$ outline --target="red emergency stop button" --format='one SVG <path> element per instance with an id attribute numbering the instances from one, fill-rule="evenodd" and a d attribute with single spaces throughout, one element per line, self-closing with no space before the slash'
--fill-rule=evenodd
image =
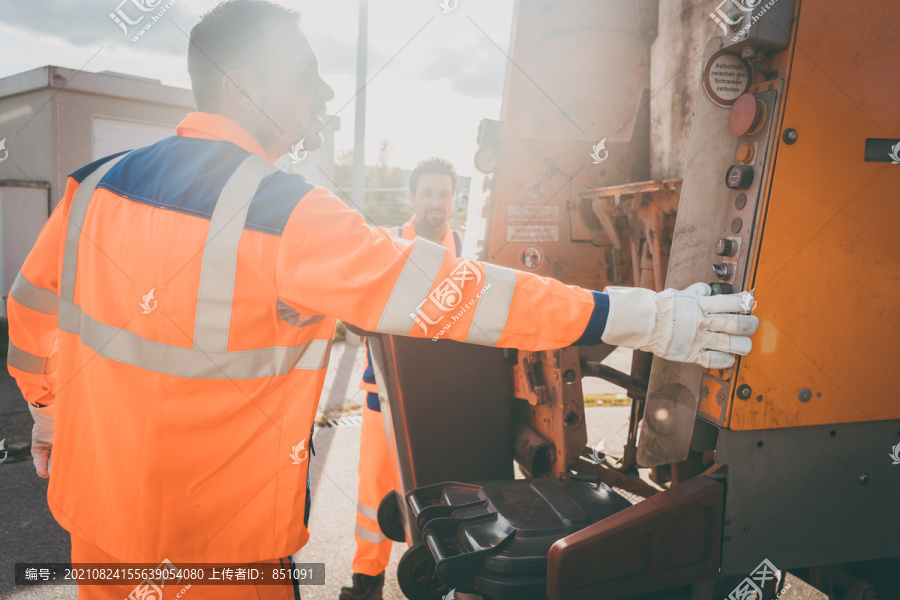
<path id="1" fill-rule="evenodd" d="M 756 98 L 751 93 L 746 93 L 738 97 L 731 109 L 728 123 L 731 134 L 735 136 L 741 136 L 745 135 L 757 125 L 762 115 L 762 111 Z"/>

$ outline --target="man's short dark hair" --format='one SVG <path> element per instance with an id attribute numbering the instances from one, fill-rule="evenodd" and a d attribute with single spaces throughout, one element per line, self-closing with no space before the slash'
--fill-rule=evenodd
<path id="1" fill-rule="evenodd" d="M 259 72 L 259 65 L 246 50 L 264 39 L 263 25 L 270 20 L 281 20 L 297 23 L 300 18 L 300 12 L 263 0 L 226 0 L 202 16 L 200 21 L 191 29 L 188 53 L 188 66 L 195 102 L 200 112 L 215 112 L 219 105 L 223 74 L 232 69 L 244 69 Z"/>
<path id="2" fill-rule="evenodd" d="M 442 174 L 449 175 L 451 182 L 451 188 L 455 193 L 457 182 L 457 174 L 453 165 L 449 161 L 439 158 L 430 158 L 419 163 L 412 172 L 409 180 L 410 192 L 415 194 L 418 181 L 420 176 L 426 174 Z"/>

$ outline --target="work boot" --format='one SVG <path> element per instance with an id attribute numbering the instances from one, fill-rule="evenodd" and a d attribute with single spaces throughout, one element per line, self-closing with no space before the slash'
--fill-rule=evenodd
<path id="1" fill-rule="evenodd" d="M 359 573 L 352 574 L 352 587 L 342 587 L 339 600 L 382 600 L 382 596 L 384 581 L 384 571 L 376 576 L 372 576 Z"/>

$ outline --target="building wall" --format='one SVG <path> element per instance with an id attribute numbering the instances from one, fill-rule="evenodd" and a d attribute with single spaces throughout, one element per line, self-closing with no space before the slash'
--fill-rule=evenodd
<path id="1" fill-rule="evenodd" d="M 170 127 L 173 136 L 177 125 L 193 108 L 140 101 L 64 89 L 52 101 L 55 137 L 52 148 L 55 167 L 51 191 L 54 206 L 62 199 L 68 174 L 93 160 L 92 153 L 92 127 L 93 115 Z"/>
<path id="2" fill-rule="evenodd" d="M 6 158 L 0 165 L 0 181 L 11 181 L 50 182 L 53 170 L 52 157 L 49 151 L 52 138 L 52 110 L 49 104 L 53 90 L 46 88 L 0 98 L 0 140 L 5 139 Z M 0 150 L 0 159 L 4 156 L 4 152 Z"/>

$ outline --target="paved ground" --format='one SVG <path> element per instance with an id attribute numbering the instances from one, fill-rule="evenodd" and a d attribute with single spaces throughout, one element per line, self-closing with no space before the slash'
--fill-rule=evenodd
<path id="1" fill-rule="evenodd" d="M 336 600 L 341 586 L 349 583 L 353 552 L 359 442 L 359 425 L 318 428 L 314 438 L 317 455 L 312 459 L 312 481 L 313 497 L 310 521 L 311 541 L 295 556 L 299 562 L 319 562 L 326 564 L 326 585 L 303 587 L 303 600 Z M 0 550 L 0 599 L 30 600 L 76 598 L 74 587 L 16 588 L 12 581 L 13 563 L 27 561 L 65 562 L 69 555 L 68 535 L 53 521 L 46 502 L 47 482 L 35 476 L 30 460 L 18 462 L 8 459 L 0 468 Z M 357 388 L 362 372 L 362 347 L 337 342 L 333 348 L 330 367 L 320 406 L 330 416 L 358 414 L 364 396 Z M 29 440 L 31 420 L 21 397 L 4 369 L 0 375 L 0 439 L 7 438 L 7 444 Z M 605 448 L 614 455 L 621 453 L 627 434 L 628 407 L 593 407 L 586 410 L 589 443 L 593 444 L 605 438 Z M 397 562 L 405 549 L 401 544 L 395 544 L 387 574 L 384 600 L 404 600 L 395 578 Z M 819 600 L 826 597 L 791 578 L 794 587 L 783 597 L 787 600 Z M 584 392 L 593 394 L 622 393 L 619 388 L 598 380 L 587 379 Z M 626 351 L 616 351 L 606 362 L 622 370 L 629 370 L 630 354 Z"/>

